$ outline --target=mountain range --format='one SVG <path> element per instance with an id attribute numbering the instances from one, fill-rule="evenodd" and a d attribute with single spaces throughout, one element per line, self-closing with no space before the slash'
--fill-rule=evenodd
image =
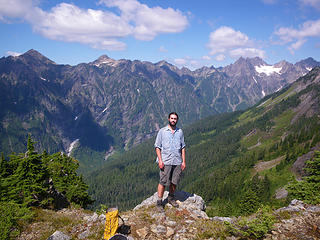
<path id="1" fill-rule="evenodd" d="M 153 63 L 143 61 L 115 60 L 105 55 L 90 63 L 82 63 L 75 66 L 57 64 L 34 50 L 30 50 L 19 56 L 4 57 L 0 59 L 0 87 L 1 91 L 0 102 L 0 147 L 2 152 L 6 153 L 23 151 L 28 132 L 35 139 L 37 148 L 41 150 L 45 149 L 50 152 L 63 151 L 76 156 L 85 168 L 97 166 L 114 153 L 129 149 L 155 135 L 156 131 L 166 123 L 167 113 L 174 111 L 180 113 L 180 124 L 184 126 L 211 115 L 245 109 L 251 106 L 270 93 L 277 92 L 308 72 L 320 63 L 311 58 L 292 64 L 285 61 L 270 65 L 259 58 L 240 58 L 234 63 L 225 67 L 205 67 L 192 71 L 186 68 L 181 69 L 164 61 Z"/>

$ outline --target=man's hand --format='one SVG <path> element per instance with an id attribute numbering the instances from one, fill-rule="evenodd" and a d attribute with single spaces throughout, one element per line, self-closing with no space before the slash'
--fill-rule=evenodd
<path id="1" fill-rule="evenodd" d="M 163 169 L 164 168 L 164 164 L 162 160 L 159 159 L 159 160 L 158 164 L 160 169 Z"/>
<path id="2" fill-rule="evenodd" d="M 186 167 L 186 166 L 185 162 L 182 162 L 181 166 L 181 170 L 184 171 L 184 170 Z"/>

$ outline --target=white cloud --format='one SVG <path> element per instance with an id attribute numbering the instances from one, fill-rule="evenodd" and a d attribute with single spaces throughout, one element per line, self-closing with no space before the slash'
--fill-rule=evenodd
<path id="1" fill-rule="evenodd" d="M 253 47 L 254 43 L 247 35 L 239 31 L 237 31 L 230 27 L 224 26 L 219 28 L 210 34 L 210 40 L 206 47 L 209 47 L 211 55 L 216 55 L 215 58 L 216 61 L 224 61 L 227 55 L 233 58 L 244 57 L 254 57 L 259 56 L 257 57 L 265 58 L 265 51 Z"/>
<path id="2" fill-rule="evenodd" d="M 238 58 L 242 56 L 242 57 L 246 57 L 250 58 L 255 57 L 265 58 L 266 56 L 265 51 L 259 49 L 251 48 L 239 48 L 230 51 L 230 56 L 234 58 Z"/>
<path id="3" fill-rule="evenodd" d="M 207 56 L 202 56 L 202 59 L 205 60 L 211 60 L 211 57 L 206 55 Z"/>
<path id="4" fill-rule="evenodd" d="M 38 8 L 35 9 L 33 15 L 28 17 L 27 20 L 33 25 L 33 29 L 46 37 L 50 39 L 71 42 L 77 42 L 90 45 L 91 47 L 95 48 L 111 50 L 121 50 L 125 49 L 126 45 L 115 38 L 123 37 L 129 35 L 132 31 L 130 25 L 114 14 L 110 12 L 105 12 L 97 10 L 87 9 L 81 9 L 74 5 L 65 3 L 62 3 L 52 8 L 50 12 L 46 12 Z"/>
<path id="5" fill-rule="evenodd" d="M 187 67 L 189 69 L 193 70 L 199 67 L 200 66 L 199 62 L 195 59 L 191 58 L 188 56 L 184 58 L 178 58 L 173 60 L 173 63 L 177 66 L 181 68 L 182 67 Z"/>
<path id="6" fill-rule="evenodd" d="M 296 42 L 291 44 L 289 48 L 289 49 L 293 55 L 294 51 L 295 50 L 296 50 L 300 48 L 306 41 L 305 39 L 301 39 Z"/>
<path id="7" fill-rule="evenodd" d="M 300 0 L 298 1 L 304 5 L 313 7 L 319 10 L 320 10 L 320 0 Z"/>
<path id="8" fill-rule="evenodd" d="M 300 29 L 291 28 L 287 28 L 283 27 L 278 29 L 274 34 L 278 36 L 283 42 L 283 43 L 292 43 L 288 48 L 291 52 L 300 48 L 307 40 L 307 38 L 312 37 L 320 37 L 320 19 L 319 19 L 315 21 L 307 21 L 302 24 L 299 28 Z M 293 42 L 294 40 L 295 44 L 290 42 Z"/>
<path id="9" fill-rule="evenodd" d="M 202 58 L 204 57 L 198 58 L 192 58 L 188 56 L 186 56 L 186 57 L 174 59 L 168 61 L 180 68 L 185 67 L 191 70 L 194 70 L 200 68 L 204 66 L 209 66 L 210 64 L 207 59 Z M 211 58 L 210 59 L 211 61 Z"/>
<path id="10" fill-rule="evenodd" d="M 0 20 L 5 21 L 9 20 L 6 18 L 24 18 L 34 9 L 33 2 L 32 0 L 0 0 Z"/>
<path id="11" fill-rule="evenodd" d="M 293 41 L 295 39 L 299 39 L 307 37 L 319 37 L 320 35 L 320 18 L 319 20 L 313 21 L 307 21 L 301 25 L 299 29 L 289 28 L 285 28 L 283 27 L 278 29 L 275 33 L 277 35 L 284 41 L 287 42 Z"/>
<path id="12" fill-rule="evenodd" d="M 190 62 L 191 66 L 193 66 L 194 67 L 199 65 L 198 61 L 196 60 L 191 60 Z"/>
<path id="13" fill-rule="evenodd" d="M 28 21 L 32 26 L 35 31 L 50 39 L 71 42 L 77 42 L 90 45 L 91 47 L 110 50 L 122 50 L 126 48 L 126 44 L 121 39 L 128 36 L 134 36 L 136 39 L 148 41 L 153 39 L 158 35 L 164 33 L 175 33 L 183 31 L 188 26 L 188 20 L 186 16 L 178 10 L 170 8 L 164 9 L 160 7 L 149 8 L 146 4 L 142 4 L 135 0 L 103 0 L 99 1 L 109 7 L 115 7 L 120 10 L 120 14 L 118 15 L 110 11 L 106 11 L 90 9 L 83 9 L 73 4 L 63 3 L 57 5 L 46 12 L 34 4 L 39 0 L 0 0 L 0 20 L 6 21 L 12 18 L 19 18 Z"/>
<path id="14" fill-rule="evenodd" d="M 115 39 L 129 35 L 132 31 L 131 26 L 113 13 L 99 10 L 85 9 L 81 9 L 74 5 L 65 3 L 62 3 L 52 8 L 50 12 L 45 12 L 38 8 L 32 18 L 27 19 L 33 24 L 33 29 L 50 39 L 71 42 L 79 42 L 84 44 L 88 44 L 92 47 L 101 49 L 114 50 L 123 50 L 126 45 Z"/>
<path id="15" fill-rule="evenodd" d="M 179 59 L 174 59 L 174 63 L 180 66 L 186 65 L 187 64 L 187 60 L 182 58 L 177 58 Z"/>
<path id="16" fill-rule="evenodd" d="M 136 39 L 148 41 L 154 39 L 158 34 L 165 33 L 177 33 L 182 31 L 186 28 L 188 24 L 188 20 L 186 16 L 182 14 L 179 10 L 175 10 L 171 8 L 164 9 L 160 7 L 156 7 L 150 8 L 146 5 L 142 4 L 135 0 L 101 0 L 100 3 L 104 3 L 109 7 L 117 7 L 120 9 L 122 18 L 129 22 L 133 22 L 134 28 L 134 35 Z"/>
<path id="17" fill-rule="evenodd" d="M 274 4 L 278 1 L 276 0 L 262 0 L 262 2 L 264 2 L 266 4 Z"/>
<path id="18" fill-rule="evenodd" d="M 15 56 L 13 57 L 17 56 L 20 56 L 22 53 L 15 52 L 11 51 L 7 51 L 5 54 L 5 56 Z"/>
<path id="19" fill-rule="evenodd" d="M 219 53 L 223 53 L 227 51 L 236 47 L 247 46 L 250 42 L 248 36 L 227 26 L 224 26 L 219 28 L 215 31 L 210 34 L 208 46 L 210 50 L 210 54 L 213 55 Z"/>
<path id="20" fill-rule="evenodd" d="M 168 52 L 168 51 L 164 46 L 160 46 L 159 51 L 162 52 Z"/>
<path id="21" fill-rule="evenodd" d="M 215 57 L 216 61 L 224 61 L 226 57 L 225 55 L 221 54 L 220 54 Z"/>

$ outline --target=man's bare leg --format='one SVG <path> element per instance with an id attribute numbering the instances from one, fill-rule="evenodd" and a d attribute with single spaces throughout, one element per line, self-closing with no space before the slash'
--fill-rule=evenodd
<path id="1" fill-rule="evenodd" d="M 165 188 L 166 187 L 160 184 L 158 184 L 158 198 L 161 199 L 162 199 L 164 194 Z"/>
<path id="2" fill-rule="evenodd" d="M 172 197 L 173 196 L 176 189 L 176 185 L 172 183 L 171 183 L 169 187 L 169 193 Z"/>
<path id="3" fill-rule="evenodd" d="M 174 194 L 176 189 L 176 185 L 171 183 L 169 187 L 169 193 L 168 200 L 169 204 L 170 204 L 175 207 L 179 207 L 178 203 L 174 200 Z"/>
<path id="4" fill-rule="evenodd" d="M 160 184 L 158 184 L 158 198 L 156 204 L 157 209 L 161 211 L 163 211 L 164 207 L 162 199 L 164 194 L 165 188 L 166 187 Z"/>

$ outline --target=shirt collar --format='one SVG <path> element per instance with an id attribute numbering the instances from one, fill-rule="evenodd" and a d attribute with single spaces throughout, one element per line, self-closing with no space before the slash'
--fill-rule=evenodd
<path id="1" fill-rule="evenodd" d="M 165 130 L 167 131 L 171 131 L 171 127 L 170 129 L 169 125 L 166 125 Z M 175 132 L 179 130 L 178 126 L 177 128 L 176 126 Z"/>

